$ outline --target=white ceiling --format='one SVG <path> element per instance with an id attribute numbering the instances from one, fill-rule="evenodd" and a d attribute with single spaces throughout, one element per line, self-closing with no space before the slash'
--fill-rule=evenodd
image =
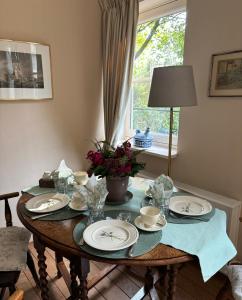
<path id="1" fill-rule="evenodd" d="M 143 0 L 141 1 L 140 2 L 139 7 L 140 7 L 139 9 L 141 13 L 152 8 L 158 7 L 168 3 L 174 2 L 177 0 Z"/>

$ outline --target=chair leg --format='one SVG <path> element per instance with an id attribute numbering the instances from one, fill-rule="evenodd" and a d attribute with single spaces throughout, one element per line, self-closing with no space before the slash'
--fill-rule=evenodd
<path id="1" fill-rule="evenodd" d="M 9 291 L 11 296 L 16 290 L 15 285 L 13 284 L 9 286 Z"/>
<path id="2" fill-rule="evenodd" d="M 27 252 L 27 265 L 30 270 L 31 273 L 35 282 L 36 286 L 40 287 L 39 278 L 37 274 L 33 259 L 29 250 Z"/>
<path id="3" fill-rule="evenodd" d="M 0 295 L 0 299 L 3 299 L 6 289 L 6 287 L 3 287 L 1 290 Z"/>

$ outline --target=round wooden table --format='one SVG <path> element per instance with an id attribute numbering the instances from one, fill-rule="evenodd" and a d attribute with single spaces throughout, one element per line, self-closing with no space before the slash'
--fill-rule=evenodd
<path id="1" fill-rule="evenodd" d="M 38 260 L 40 281 L 41 293 L 42 299 L 46 300 L 49 299 L 48 292 L 48 285 L 44 251 L 46 246 L 56 252 L 57 267 L 58 272 L 62 274 L 69 288 L 71 295 L 71 299 L 88 299 L 88 290 L 92 287 L 102 278 L 106 275 L 104 272 L 89 282 L 87 282 L 87 276 L 89 272 L 89 260 L 99 261 L 110 264 L 109 272 L 115 267 L 111 265 L 125 265 L 130 266 L 134 265 L 147 267 L 146 279 L 144 288 L 137 293 L 132 299 L 139 299 L 150 291 L 150 295 L 155 292 L 154 285 L 155 280 L 152 271 L 153 267 L 159 271 L 159 277 L 168 277 L 166 270 L 168 265 L 169 281 L 166 291 L 168 299 L 174 299 L 174 295 L 176 287 L 176 278 L 178 267 L 181 264 L 193 260 L 194 257 L 184 252 L 162 244 L 160 244 L 148 253 L 138 257 L 117 260 L 105 259 L 90 255 L 82 251 L 75 243 L 72 236 L 75 225 L 84 217 L 80 216 L 69 220 L 59 221 L 49 221 L 33 220 L 24 214 L 23 208 L 23 204 L 34 196 L 24 193 L 18 201 L 17 208 L 18 217 L 23 224 L 33 235 L 34 245 L 38 254 Z M 64 266 L 62 257 L 67 258 L 70 262 L 70 277 Z M 80 281 L 80 285 L 77 284 L 77 276 Z M 164 281 L 167 282 L 168 278 Z M 158 279 L 156 275 L 156 281 Z"/>

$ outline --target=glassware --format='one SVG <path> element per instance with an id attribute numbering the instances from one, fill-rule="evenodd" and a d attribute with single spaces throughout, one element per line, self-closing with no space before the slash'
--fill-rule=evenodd
<path id="1" fill-rule="evenodd" d="M 141 208 L 147 206 L 156 206 L 157 204 L 155 200 L 151 197 L 149 196 L 145 196 L 142 200 L 140 204 L 140 206 Z"/>
<path id="2" fill-rule="evenodd" d="M 100 195 L 94 195 L 94 194 L 88 198 L 87 203 L 89 214 L 89 223 L 92 223 L 96 221 L 100 220 L 104 218 L 103 208 L 105 203 L 105 197 L 101 197 Z"/>
<path id="3" fill-rule="evenodd" d="M 58 193 L 61 193 L 66 194 L 67 192 L 67 188 L 68 184 L 67 182 L 67 178 L 62 177 L 60 178 L 56 178 L 54 179 L 55 187 Z"/>
<path id="4" fill-rule="evenodd" d="M 131 213 L 129 212 L 120 212 L 117 217 L 117 219 L 128 222 L 132 221 L 131 220 Z"/>
<path id="5" fill-rule="evenodd" d="M 169 215 L 169 205 L 170 199 L 172 195 L 173 191 L 173 189 L 169 190 L 165 190 L 164 193 L 164 197 L 159 201 L 160 207 L 161 211 L 162 210 L 164 215 L 167 216 Z"/>

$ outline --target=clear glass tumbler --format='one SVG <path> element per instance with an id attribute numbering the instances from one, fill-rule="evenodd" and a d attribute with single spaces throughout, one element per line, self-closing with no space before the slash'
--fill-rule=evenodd
<path id="1" fill-rule="evenodd" d="M 56 178 L 54 182 L 55 182 L 55 187 L 58 193 L 61 193 L 66 194 L 67 192 L 67 188 L 68 184 L 67 182 L 67 178 L 61 177 L 60 178 Z"/>
<path id="2" fill-rule="evenodd" d="M 173 193 L 173 189 L 169 190 L 164 191 L 164 196 L 160 201 L 160 208 L 165 216 L 168 216 L 169 214 L 169 207 L 170 199 Z"/>
<path id="3" fill-rule="evenodd" d="M 89 218 L 88 222 L 91 223 L 104 219 L 104 214 L 103 210 L 105 202 L 105 197 L 97 196 L 93 196 L 88 199 L 87 203 L 89 214 Z"/>

